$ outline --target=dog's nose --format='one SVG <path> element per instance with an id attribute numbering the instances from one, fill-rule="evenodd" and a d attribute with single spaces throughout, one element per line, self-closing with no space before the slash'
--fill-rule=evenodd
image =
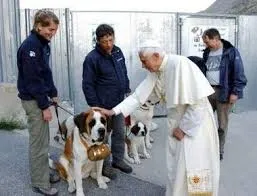
<path id="1" fill-rule="evenodd" d="M 142 136 L 145 136 L 147 134 L 144 132 L 142 132 Z"/>
<path id="2" fill-rule="evenodd" d="M 98 132 L 100 136 L 104 136 L 105 134 L 105 129 L 104 128 L 100 128 L 99 130 L 98 128 Z"/>

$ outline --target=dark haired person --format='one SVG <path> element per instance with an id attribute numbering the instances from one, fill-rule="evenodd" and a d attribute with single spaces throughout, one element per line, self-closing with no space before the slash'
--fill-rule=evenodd
<path id="1" fill-rule="evenodd" d="M 210 28 L 205 31 L 202 36 L 203 41 L 206 45 L 203 55 L 203 62 L 205 66 L 203 70 L 204 73 L 209 82 L 216 92 L 208 97 L 214 111 L 217 111 L 218 123 L 218 130 L 220 146 L 220 160 L 223 159 L 225 139 L 227 134 L 230 108 L 231 109 L 238 99 L 243 98 L 243 90 L 247 83 L 247 80 L 244 71 L 243 63 L 239 52 L 231 43 L 221 38 L 220 34 L 218 30 L 214 28 Z"/>
<path id="2" fill-rule="evenodd" d="M 50 183 L 54 183 L 60 180 L 58 175 L 50 173 L 48 162 L 49 140 L 49 123 L 52 119 L 52 116 L 50 108 L 50 98 L 53 102 L 57 102 L 57 90 L 54 84 L 51 70 L 49 64 L 50 51 L 49 42 L 56 33 L 59 24 L 59 20 L 53 12 L 46 10 L 38 10 L 34 17 L 34 25 L 30 35 L 25 39 L 18 50 L 17 55 L 18 77 L 17 85 L 19 93 L 18 95 L 21 100 L 24 109 L 28 118 L 29 144 L 29 154 L 30 172 L 32 188 L 33 191 L 46 195 L 57 195 L 58 192 L 56 188 L 51 188 Z"/>
<path id="3" fill-rule="evenodd" d="M 130 93 L 129 82 L 124 56 L 120 48 L 114 45 L 115 37 L 114 29 L 108 24 L 100 24 L 96 30 L 96 40 L 97 42 L 95 47 L 85 58 L 83 65 L 83 72 L 82 87 L 88 105 L 92 107 L 95 106 L 102 107 L 110 109 L 122 101 L 127 93 Z M 132 168 L 123 161 L 124 153 L 124 127 L 125 127 L 123 115 L 118 115 L 110 118 L 110 127 L 113 131 L 111 137 L 112 164 L 111 168 L 109 157 L 104 163 L 103 170 L 103 175 L 104 175 L 112 179 L 116 178 L 116 175 L 112 167 L 116 168 L 126 173 L 132 173 Z"/>

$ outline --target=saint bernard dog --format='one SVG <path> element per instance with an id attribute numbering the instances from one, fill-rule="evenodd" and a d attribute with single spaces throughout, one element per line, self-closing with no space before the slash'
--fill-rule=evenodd
<path id="1" fill-rule="evenodd" d="M 55 164 L 57 170 L 62 178 L 68 182 L 68 191 L 71 193 L 75 191 L 77 196 L 84 196 L 82 184 L 82 179 L 86 178 L 89 176 L 97 180 L 98 186 L 103 189 L 107 189 L 108 187 L 106 183 L 110 181 L 110 179 L 102 175 L 103 159 L 101 160 L 93 161 L 89 160 L 89 156 L 88 149 L 93 146 L 103 144 L 104 141 L 107 134 L 107 121 L 106 116 L 99 111 L 90 109 L 88 112 L 79 114 L 75 116 L 70 117 L 62 124 L 70 134 L 69 134 L 65 143 L 64 149 L 63 153 Z"/>
<path id="2" fill-rule="evenodd" d="M 149 153 L 147 152 L 145 142 L 145 138 L 147 134 L 147 129 L 145 125 L 141 122 L 138 122 L 130 128 L 129 129 L 126 134 L 125 141 L 125 146 L 124 159 L 130 163 L 136 164 L 140 164 L 141 163 L 140 159 L 140 155 L 144 157 L 145 158 L 149 158 L 151 157 Z"/>
<path id="3" fill-rule="evenodd" d="M 131 120 L 131 124 L 135 124 L 135 122 L 139 122 L 139 121 L 146 125 L 148 131 L 146 136 L 145 139 L 146 147 L 149 149 L 153 148 L 151 143 L 154 141 L 150 134 L 150 131 L 158 128 L 158 125 L 153 122 L 152 121 L 153 116 L 154 112 L 154 106 L 160 102 L 158 101 L 149 99 L 143 104 L 139 106 L 130 116 Z"/>

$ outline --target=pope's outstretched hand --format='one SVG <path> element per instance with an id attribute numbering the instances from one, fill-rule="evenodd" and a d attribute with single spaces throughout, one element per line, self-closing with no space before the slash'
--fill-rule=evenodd
<path id="1" fill-rule="evenodd" d="M 104 108 L 98 107 L 92 107 L 93 110 L 100 110 L 103 114 L 107 116 L 111 116 L 115 114 L 113 110 L 109 110 Z"/>

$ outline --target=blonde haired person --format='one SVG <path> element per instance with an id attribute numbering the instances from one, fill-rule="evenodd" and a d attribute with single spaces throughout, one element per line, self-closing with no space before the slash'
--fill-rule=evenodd
<path id="1" fill-rule="evenodd" d="M 17 55 L 18 77 L 17 85 L 19 93 L 18 95 L 21 101 L 28 118 L 29 144 L 29 158 L 31 182 L 33 191 L 46 195 L 57 195 L 58 193 L 57 189 L 51 188 L 50 183 L 56 183 L 60 178 L 56 174 L 50 173 L 48 163 L 49 139 L 49 123 L 52 119 L 52 116 L 50 108 L 50 98 L 53 102 L 57 102 L 57 90 L 54 84 L 51 70 L 49 65 L 50 51 L 49 43 L 50 41 L 56 33 L 59 23 L 59 19 L 53 12 L 46 10 L 38 10 L 34 17 L 34 24 L 31 33 L 23 42 L 18 50 Z"/>
<path id="2" fill-rule="evenodd" d="M 168 122 L 167 139 L 167 169 L 168 176 L 166 194 L 168 196 L 190 196 L 188 195 L 218 196 L 219 176 L 219 143 L 212 109 L 207 97 L 214 92 L 204 76 L 194 63 L 187 58 L 179 55 L 167 54 L 165 52 L 155 40 L 148 40 L 139 48 L 139 57 L 142 63 L 142 66 L 150 72 L 144 81 L 136 88 L 135 92 L 111 110 L 101 109 L 106 115 L 117 115 L 121 113 L 126 116 L 136 109 L 139 105 L 144 103 L 152 91 L 159 98 L 161 102 L 166 104 L 168 112 L 167 118 Z"/>

